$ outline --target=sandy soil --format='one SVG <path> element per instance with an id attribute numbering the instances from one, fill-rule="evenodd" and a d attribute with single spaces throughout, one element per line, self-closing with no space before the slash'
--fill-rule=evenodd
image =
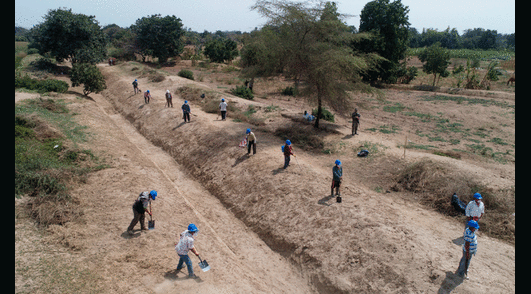
<path id="1" fill-rule="evenodd" d="M 205 114 L 193 105 L 192 123 L 182 125 L 180 107 L 182 99 L 174 97 L 175 109 L 164 109 L 164 92 L 192 82 L 172 76 L 157 85 L 140 78 L 141 87 L 148 85 L 156 100 L 146 106 L 141 95 L 132 96 L 132 74 L 119 67 L 101 67 L 110 88 L 101 95 L 91 95 L 95 101 L 72 99 L 71 109 L 76 112 L 80 123 L 88 126 L 93 136 L 86 146 L 108 160 L 112 168 L 93 174 L 87 184 L 76 188 L 72 194 L 83 201 L 85 219 L 64 227 L 52 227 L 47 238 L 51 244 L 62 243 L 71 249 L 61 253 L 80 264 L 104 293 L 253 293 L 515 293 L 515 247 L 480 234 L 478 254 L 472 262 L 469 281 L 461 281 L 455 274 L 461 255 L 462 223 L 406 201 L 398 195 L 377 193 L 374 189 L 375 182 L 365 182 L 361 172 L 369 172 L 370 166 L 354 156 L 353 149 L 366 140 L 381 144 L 389 158 L 399 158 L 404 152 L 399 146 L 411 130 L 414 142 L 433 145 L 442 150 L 460 148 L 444 142 L 430 142 L 419 134 L 431 132 L 437 126 L 417 122 L 417 117 L 404 117 L 395 113 L 377 117 L 371 110 L 376 102 L 367 97 L 360 99 L 364 106 L 364 125 L 360 137 L 349 137 L 348 119 L 339 117 L 340 135 L 328 136 L 327 141 L 341 141 L 339 154 L 331 155 L 303 152 L 294 145 L 297 158 L 286 172 L 282 170 L 281 140 L 266 128 L 291 122 L 280 114 L 295 114 L 310 107 L 301 102 L 259 98 L 252 103 L 263 108 L 278 103 L 282 110 L 268 115 L 268 127 L 256 132 L 259 142 L 257 155 L 247 158 L 246 152 L 238 147 L 248 124 L 229 121 L 219 122 L 215 114 Z M 514 186 L 514 164 L 503 165 L 471 155 L 459 161 L 416 149 L 408 151 L 407 161 L 429 157 L 466 172 L 473 172 L 496 187 Z M 183 273 L 176 276 L 173 270 L 178 260 L 172 246 L 187 223 L 197 223 L 202 231 L 197 248 L 213 267 L 209 273 L 199 273 L 200 281 L 185 280 Z M 140 192 L 157 188 L 161 196 L 154 206 L 157 223 L 155 231 L 129 238 L 124 232 L 132 217 L 131 204 Z M 458 123 L 480 128 L 489 123 L 488 114 L 493 111 L 502 112 L 495 106 L 473 108 L 480 119 L 476 122 L 460 120 L 471 110 L 450 108 L 444 103 L 424 108 L 422 99 L 402 99 L 409 94 L 396 91 L 387 97 L 391 105 L 398 102 L 419 112 L 436 115 L 447 110 Z M 340 155 L 345 167 L 344 203 L 340 205 L 329 199 L 332 162 Z M 514 129 L 508 113 L 506 126 L 491 129 L 494 135 L 513 145 Z M 17 233 L 30 225 L 16 219 L 16 250 L 34 239 Z M 365 130 L 394 124 L 403 126 L 399 134 L 383 134 Z M 29 253 L 15 256 L 16 266 L 30 265 L 32 260 Z M 39 284 L 16 275 L 16 289 Z M 227 95 L 228 101 L 249 104 L 241 99 Z M 442 134 L 447 141 L 455 134 Z M 460 144 L 465 149 L 465 141 L 459 136 Z"/>

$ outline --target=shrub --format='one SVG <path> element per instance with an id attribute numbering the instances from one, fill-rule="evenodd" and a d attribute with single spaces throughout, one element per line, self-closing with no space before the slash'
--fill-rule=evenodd
<path id="1" fill-rule="evenodd" d="M 23 76 L 15 75 L 15 89 L 24 88 L 30 90 L 38 91 L 40 93 L 54 92 L 61 93 L 66 93 L 69 88 L 69 84 L 63 81 L 55 80 L 38 80 L 30 78 L 28 75 Z"/>
<path id="2" fill-rule="evenodd" d="M 239 86 L 234 89 L 231 90 L 231 93 L 236 96 L 249 100 L 253 100 L 254 99 L 254 95 L 252 91 L 248 88 L 244 86 Z"/>
<path id="3" fill-rule="evenodd" d="M 181 70 L 178 74 L 178 76 L 191 80 L 195 80 L 193 72 L 189 70 L 183 70 L 185 69 Z"/>
<path id="4" fill-rule="evenodd" d="M 324 119 L 326 121 L 333 122 L 334 124 L 335 120 L 335 115 L 331 113 L 328 109 L 324 108 L 323 107 L 322 112 L 320 119 Z M 318 109 L 314 109 L 312 112 L 312 115 L 317 117 L 318 113 Z"/>
<path id="5" fill-rule="evenodd" d="M 282 95 L 287 96 L 296 96 L 298 94 L 298 90 L 296 88 L 292 87 L 288 87 L 282 91 Z"/>
<path id="6" fill-rule="evenodd" d="M 79 86 L 82 84 L 85 86 L 83 92 L 86 97 L 91 93 L 99 93 L 106 89 L 106 85 L 104 77 L 97 67 L 97 66 L 85 63 L 81 64 L 75 64 L 71 72 L 71 76 L 72 86 L 75 87 Z"/>

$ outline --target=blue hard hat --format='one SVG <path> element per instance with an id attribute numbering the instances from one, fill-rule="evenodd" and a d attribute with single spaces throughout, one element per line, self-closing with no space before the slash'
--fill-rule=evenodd
<path id="1" fill-rule="evenodd" d="M 150 93 L 150 90 L 147 90 L 147 93 Z"/>
<path id="2" fill-rule="evenodd" d="M 139 81 L 135 79 L 135 82 L 137 82 Z"/>
<path id="3" fill-rule="evenodd" d="M 483 199 L 482 195 L 479 193 L 475 193 L 474 196 L 474 198 L 479 200 Z"/>
<path id="4" fill-rule="evenodd" d="M 225 99 L 222 99 L 222 102 L 225 102 Z"/>
<path id="5" fill-rule="evenodd" d="M 157 200 L 155 199 L 159 196 L 158 195 L 157 191 L 151 191 L 151 192 L 150 194 L 153 200 Z"/>
<path id="6" fill-rule="evenodd" d="M 188 104 L 190 102 L 186 101 L 185 100 L 185 104 Z"/>
<path id="7" fill-rule="evenodd" d="M 286 143 L 286 145 L 291 146 L 291 144 L 292 144 L 290 140 L 287 140 Z"/>
<path id="8" fill-rule="evenodd" d="M 196 225 L 194 224 L 190 224 L 188 227 L 188 231 L 192 232 L 193 233 L 197 232 L 199 231 Z"/>
<path id="9" fill-rule="evenodd" d="M 478 229 L 481 227 L 479 225 L 476 221 L 472 220 L 468 222 L 468 226 L 473 228 Z"/>
<path id="10" fill-rule="evenodd" d="M 251 129 L 247 129 L 246 133 L 249 134 L 251 133 Z"/>
<path id="11" fill-rule="evenodd" d="M 336 160 L 335 163 L 335 164 L 340 166 L 342 164 L 340 160 Z"/>

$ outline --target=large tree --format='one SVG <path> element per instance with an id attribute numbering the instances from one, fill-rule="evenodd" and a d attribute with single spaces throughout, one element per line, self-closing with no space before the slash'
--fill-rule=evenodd
<path id="1" fill-rule="evenodd" d="M 315 6 L 311 6 L 307 3 L 293 3 L 286 0 L 276 1 L 259 0 L 252 8 L 268 19 L 268 23 L 261 31 L 253 32 L 251 38 L 245 41 L 245 46 L 242 53 L 243 74 L 247 77 L 253 78 L 259 76 L 266 77 L 280 75 L 293 79 L 302 86 L 301 92 L 314 99 L 318 107 L 318 116 L 314 127 L 319 128 L 323 105 L 325 103 L 332 108 L 343 113 L 348 108 L 350 99 L 349 91 L 357 89 L 370 90 L 368 86 L 361 83 L 360 73 L 367 71 L 370 67 L 382 58 L 374 54 L 365 54 L 354 51 L 348 44 L 362 38 L 370 38 L 365 34 L 355 35 L 343 20 L 344 16 L 338 13 L 336 4 L 329 2 L 318 2 Z"/>
<path id="2" fill-rule="evenodd" d="M 131 27 L 136 36 L 137 45 L 143 56 L 150 55 L 159 59 L 159 63 L 164 63 L 171 57 L 177 56 L 183 52 L 184 48 L 184 44 L 180 38 L 186 33 L 183 27 L 182 20 L 174 16 L 169 16 L 163 17 L 160 15 L 151 15 L 153 16 L 143 18 L 136 21 L 136 24 Z"/>
<path id="3" fill-rule="evenodd" d="M 409 22 L 409 7 L 403 5 L 401 0 L 392 1 L 388 0 L 376 0 L 366 4 L 361 14 L 360 32 L 372 33 L 376 37 L 370 41 L 364 44 L 364 51 L 369 52 L 375 52 L 386 59 L 381 65 L 378 70 L 372 70 L 364 77 L 369 81 L 374 82 L 380 80 L 387 82 L 395 82 L 398 77 L 396 74 L 399 68 L 399 62 L 406 57 L 406 53 L 409 43 L 409 28 L 411 24 Z"/>
<path id="4" fill-rule="evenodd" d="M 447 70 L 450 63 L 450 55 L 448 50 L 440 46 L 442 45 L 438 42 L 424 50 L 419 56 L 419 59 L 424 63 L 423 68 L 424 72 L 428 74 L 433 74 L 434 76 L 433 86 L 435 87 L 437 82 L 437 75 L 439 75 L 439 80 L 441 76 L 446 77 L 450 75 L 449 71 Z"/>
<path id="5" fill-rule="evenodd" d="M 94 64 L 106 59 L 106 47 L 107 39 L 95 17 L 86 15 L 73 13 L 72 10 L 59 9 L 51 10 L 44 18 L 44 22 L 33 28 L 31 33 L 32 41 L 29 48 L 37 48 L 42 55 L 48 52 L 60 62 L 69 59 L 73 64 L 78 63 L 89 63 Z"/>

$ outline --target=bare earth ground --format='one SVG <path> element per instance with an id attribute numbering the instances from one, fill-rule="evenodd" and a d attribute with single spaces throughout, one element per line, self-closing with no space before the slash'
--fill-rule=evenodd
<path id="1" fill-rule="evenodd" d="M 463 231 L 462 223 L 408 201 L 398 195 L 379 193 L 377 188 L 387 189 L 386 183 L 371 174 L 373 167 L 356 158 L 354 149 L 364 142 L 379 143 L 384 154 L 376 162 L 393 162 L 402 155 L 406 134 L 413 144 L 437 150 L 463 150 L 461 161 L 436 155 L 421 149 L 409 149 L 406 160 L 412 162 L 428 157 L 465 173 L 472 173 L 492 187 L 505 188 L 515 186 L 514 151 L 506 152 L 515 144 L 514 125 L 514 109 L 501 105 L 471 105 L 442 100 L 425 101 L 425 97 L 433 94 L 390 90 L 385 105 L 368 96 L 359 98 L 363 121 L 361 135 L 351 139 L 347 119 L 338 117 L 339 134 L 326 136 L 327 146 L 336 153 L 330 155 L 302 152 L 294 145 L 298 157 L 287 171 L 282 171 L 281 140 L 269 132 L 278 126 L 294 122 L 284 117 L 310 109 L 304 102 L 278 97 L 249 102 L 227 95 L 230 102 L 240 105 L 255 104 L 260 110 L 256 115 L 266 118 L 266 126 L 256 132 L 259 142 L 257 155 L 247 159 L 244 151 L 237 147 L 248 124 L 229 121 L 221 123 L 215 114 L 206 114 L 193 105 L 192 124 L 181 124 L 180 97 L 174 99 L 175 109 L 164 109 L 164 92 L 192 82 L 173 76 L 156 85 L 140 78 L 141 89 L 148 85 L 156 99 L 145 107 L 141 95 L 133 96 L 131 82 L 136 78 L 127 66 L 101 67 L 108 80 L 109 90 L 89 101 L 65 96 L 81 125 L 88 125 L 92 138 L 84 147 L 107 159 L 112 168 L 91 175 L 87 184 L 76 188 L 72 193 L 85 207 L 84 219 L 63 227 L 50 227 L 49 234 L 41 235 L 27 219 L 15 217 L 15 235 L 16 293 L 31 293 L 101 292 L 110 293 L 213 293 L 515 293 L 515 246 L 479 234 L 479 253 L 472 262 L 469 281 L 461 281 L 454 275 L 461 257 L 459 241 Z M 196 247 L 214 268 L 208 273 L 200 273 L 195 260 L 199 281 L 186 280 L 184 274 L 175 275 L 173 271 L 178 260 L 173 248 L 178 236 L 191 221 L 199 225 L 202 231 Z M 154 205 L 157 227 L 155 231 L 130 238 L 123 234 L 132 217 L 131 204 L 140 192 L 157 188 L 161 196 Z M 335 157 L 343 159 L 345 170 L 344 203 L 340 205 L 325 201 L 330 191 L 331 170 Z M 470 144 L 481 144 L 503 154 L 504 164 L 468 150 Z M 264 108 L 279 104 L 280 111 L 265 113 Z M 398 112 L 382 111 L 385 106 L 393 107 L 400 103 Z M 508 146 L 487 141 L 497 137 Z M 58 283 L 68 288 L 54 288 Z M 417 113 L 410 117 L 402 112 Z"/>

